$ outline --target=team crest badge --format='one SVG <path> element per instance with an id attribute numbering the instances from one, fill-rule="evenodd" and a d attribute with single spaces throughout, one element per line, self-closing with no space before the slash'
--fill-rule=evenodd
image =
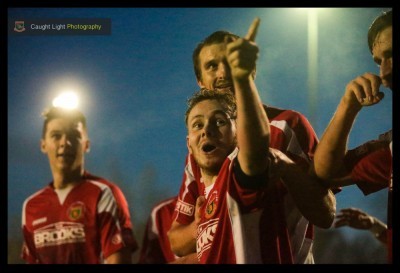
<path id="1" fill-rule="evenodd" d="M 68 216 L 70 220 L 75 221 L 76 221 L 82 217 L 84 213 L 84 204 L 81 202 L 75 202 L 69 207 L 68 212 Z"/>
<path id="2" fill-rule="evenodd" d="M 15 25 L 14 30 L 16 32 L 22 32 L 26 30 L 24 26 L 24 21 L 15 21 Z"/>
<path id="3" fill-rule="evenodd" d="M 210 219 L 215 213 L 217 209 L 218 205 L 218 200 L 217 191 L 214 191 L 210 196 L 208 199 L 208 201 L 205 210 L 205 218 Z"/>

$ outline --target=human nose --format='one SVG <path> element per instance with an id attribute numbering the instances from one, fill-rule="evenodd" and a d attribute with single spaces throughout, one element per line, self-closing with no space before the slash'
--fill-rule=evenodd
<path id="1" fill-rule="evenodd" d="M 71 142 L 66 134 L 63 134 L 61 137 L 60 142 L 60 146 L 62 146 L 63 147 L 69 145 L 67 146 L 71 146 Z"/>
<path id="2" fill-rule="evenodd" d="M 217 73 L 217 77 L 220 78 L 228 78 L 229 76 L 230 71 L 229 67 L 227 63 L 221 62 L 218 66 Z"/>
<path id="3" fill-rule="evenodd" d="M 202 137 L 207 137 L 205 136 L 209 137 L 213 135 L 214 134 L 215 126 L 210 122 L 206 122 L 203 128 L 202 135 Z"/>

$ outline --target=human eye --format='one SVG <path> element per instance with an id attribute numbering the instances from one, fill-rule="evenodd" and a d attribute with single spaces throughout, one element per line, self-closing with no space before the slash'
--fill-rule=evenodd
<path id="1" fill-rule="evenodd" d="M 191 127 L 192 127 L 193 130 L 200 130 L 203 126 L 202 122 L 198 121 L 194 121 L 196 122 L 193 122 Z"/>
<path id="2" fill-rule="evenodd" d="M 61 133 L 57 132 L 52 132 L 50 135 L 51 138 L 55 140 L 57 140 L 61 138 Z"/>
<path id="3" fill-rule="evenodd" d="M 380 67 L 382 60 L 379 58 L 376 57 L 373 59 L 377 66 Z"/>
<path id="4" fill-rule="evenodd" d="M 205 66 L 205 67 L 207 71 L 211 71 L 216 69 L 217 65 L 215 62 L 208 62 Z"/>
<path id="5" fill-rule="evenodd" d="M 82 135 L 80 131 L 78 130 L 73 130 L 73 132 L 72 130 L 70 134 L 69 134 L 71 139 L 73 139 L 80 140 L 82 137 Z"/>
<path id="6" fill-rule="evenodd" d="M 392 50 L 386 50 L 384 53 L 385 60 L 386 59 L 391 59 L 392 57 Z"/>
<path id="7" fill-rule="evenodd" d="M 218 127 L 226 125 L 227 121 L 225 119 L 219 118 L 217 119 L 216 120 L 216 124 Z"/>

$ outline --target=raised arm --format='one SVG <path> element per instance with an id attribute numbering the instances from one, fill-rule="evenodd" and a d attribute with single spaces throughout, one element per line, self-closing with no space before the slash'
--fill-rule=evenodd
<path id="1" fill-rule="evenodd" d="M 282 152 L 276 149 L 270 148 L 271 167 L 270 174 L 280 177 L 288 190 L 301 214 L 313 224 L 321 228 L 330 228 L 334 220 L 336 209 L 336 199 L 332 191 L 321 184 L 319 180 L 313 175 L 306 172 Z"/>
<path id="2" fill-rule="evenodd" d="M 258 56 L 258 47 L 254 42 L 260 21 L 257 17 L 251 25 L 245 38 L 238 39 L 227 44 L 227 59 L 230 66 L 235 92 L 237 107 L 237 136 L 239 151 L 238 158 L 242 171 L 247 175 L 255 175 L 260 174 L 266 169 L 268 157 L 267 158 L 270 135 L 269 121 L 263 108 L 254 79 L 254 73 L 256 66 L 256 60 Z"/>
<path id="3" fill-rule="evenodd" d="M 349 135 L 354 122 L 357 115 L 363 106 L 369 106 L 378 103 L 383 97 L 383 93 L 378 91 L 381 83 L 379 76 L 370 73 L 366 73 L 358 77 L 350 82 L 346 87 L 345 93 L 341 100 L 333 117 L 325 131 L 317 147 L 314 159 L 314 166 L 316 175 L 322 179 L 332 179 L 346 176 L 343 160 L 346 154 Z M 331 180 L 331 186 L 345 186 L 351 183 L 347 180 L 344 179 L 340 180 Z"/>

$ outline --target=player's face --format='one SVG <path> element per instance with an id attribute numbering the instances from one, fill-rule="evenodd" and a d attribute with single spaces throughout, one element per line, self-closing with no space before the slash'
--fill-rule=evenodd
<path id="1" fill-rule="evenodd" d="M 379 65 L 380 69 L 380 76 L 382 80 L 382 84 L 386 87 L 392 89 L 392 60 L 393 62 L 392 55 L 392 26 L 386 28 L 378 34 L 376 38 L 374 43 L 372 52 L 374 61 Z"/>
<path id="2" fill-rule="evenodd" d="M 227 63 L 226 56 L 226 47 L 225 43 L 218 43 L 209 45 L 202 48 L 199 54 L 199 63 L 201 74 L 201 80 L 198 81 L 198 85 L 202 88 L 206 88 L 210 90 L 220 89 L 234 92 L 233 86 L 229 64 Z"/>
<path id="3" fill-rule="evenodd" d="M 50 166 L 52 170 L 67 174 L 69 172 L 76 171 L 80 168 L 83 169 L 84 157 L 84 153 L 89 149 L 89 143 L 86 132 L 81 122 L 73 122 L 59 117 L 48 122 L 45 138 L 41 140 L 41 148 L 42 152 L 48 155 Z"/>
<path id="4" fill-rule="evenodd" d="M 204 100 L 195 105 L 189 114 L 188 119 L 188 129 L 187 144 L 189 151 L 194 157 L 200 168 L 210 174 L 217 175 L 226 157 L 233 151 L 236 146 L 236 126 L 234 121 L 225 113 L 223 108 L 217 100 Z"/>

